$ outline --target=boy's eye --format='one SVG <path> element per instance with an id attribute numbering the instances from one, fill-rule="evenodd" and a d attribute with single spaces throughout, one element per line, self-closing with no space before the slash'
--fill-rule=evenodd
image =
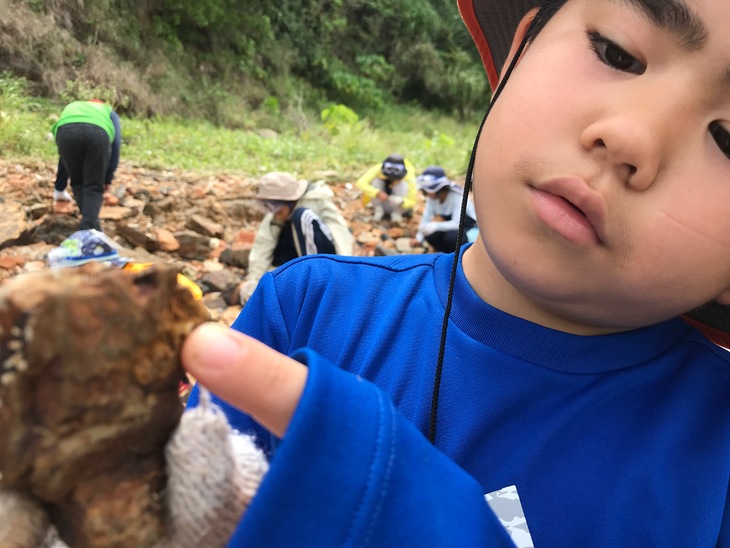
<path id="1" fill-rule="evenodd" d="M 709 131 L 719 148 L 726 157 L 730 158 L 730 134 L 719 122 L 712 122 L 709 127 Z"/>
<path id="2" fill-rule="evenodd" d="M 645 70 L 644 65 L 618 45 L 612 41 L 595 32 L 588 32 L 588 37 L 591 47 L 596 54 L 599 60 L 610 67 L 623 72 L 627 72 L 635 74 L 643 74 Z"/>

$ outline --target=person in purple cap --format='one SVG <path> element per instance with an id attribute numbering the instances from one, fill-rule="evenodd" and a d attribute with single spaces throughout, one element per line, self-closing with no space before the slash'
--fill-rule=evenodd
<path id="1" fill-rule="evenodd" d="M 455 250 L 460 224 L 463 189 L 450 180 L 441 166 L 430 166 L 420 175 L 416 179 L 417 184 L 422 193 L 426 196 L 426 203 L 416 235 L 411 242 L 412 246 L 424 245 L 424 241 L 438 252 L 450 253 Z M 468 235 L 478 233 L 476 229 L 476 216 L 472 201 L 468 199 L 464 229 Z"/>
<path id="2" fill-rule="evenodd" d="M 302 258 L 263 278 L 231 330 L 206 324 L 188 338 L 181 354 L 184 367 L 215 394 L 234 428 L 251 433 L 272 455 L 271 466 L 230 543 L 234 546 L 535 546 L 539 547 L 730 546 L 730 353 L 712 341 L 730 341 L 730 1 L 716 0 L 459 0 L 460 11 L 479 49 L 494 91 L 467 169 L 464 198 L 472 187 L 480 237 L 450 254 Z"/>

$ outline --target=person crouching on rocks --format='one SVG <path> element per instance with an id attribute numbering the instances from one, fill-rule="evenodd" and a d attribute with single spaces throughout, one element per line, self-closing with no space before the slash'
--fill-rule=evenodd
<path id="1" fill-rule="evenodd" d="M 70 176 L 73 196 L 79 208 L 82 218 L 78 230 L 96 229 L 101 230 L 99 215 L 104 199 L 104 194 L 112 183 L 115 171 L 119 163 L 121 140 L 121 126 L 119 116 L 109 105 L 97 100 L 71 102 L 63 110 L 60 117 L 51 129 L 60 155 L 56 180 L 54 184 L 54 201 L 70 201 L 71 197 L 66 190 L 67 183 Z"/>
<path id="2" fill-rule="evenodd" d="M 249 258 L 248 273 L 239 290 L 239 300 L 243 305 L 250 298 L 261 276 L 273 267 L 280 266 L 298 257 L 314 254 L 353 255 L 353 236 L 345 220 L 333 201 L 334 192 L 322 182 L 311 183 L 305 180 L 300 180 L 287 172 L 270 172 L 260 179 L 256 198 L 266 213 L 256 234 Z"/>
<path id="3" fill-rule="evenodd" d="M 429 166 L 416 180 L 419 188 L 427 198 L 425 207 L 416 236 L 412 241 L 411 245 L 422 245 L 425 241 L 438 252 L 450 253 L 455 250 L 461 213 L 461 205 L 463 194 L 463 189 L 450 180 L 441 166 Z M 477 228 L 476 215 L 473 203 L 470 199 L 467 203 L 465 224 L 464 228 L 467 241 L 474 241 L 477 234 Z"/>
<path id="4" fill-rule="evenodd" d="M 415 170 L 409 161 L 399 154 L 391 154 L 383 162 L 372 167 L 357 180 L 356 187 L 363 192 L 363 201 L 366 206 L 370 201 L 373 206 L 372 222 L 380 222 L 386 214 L 393 223 L 400 223 L 404 215 L 410 213 L 415 205 L 417 197 L 417 190 L 415 182 Z"/>

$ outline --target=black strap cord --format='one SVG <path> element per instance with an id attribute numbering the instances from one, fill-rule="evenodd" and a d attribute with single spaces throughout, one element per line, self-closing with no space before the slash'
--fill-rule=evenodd
<path id="1" fill-rule="evenodd" d="M 461 246 L 464 238 L 464 230 L 468 200 L 473 184 L 473 174 L 477 145 L 486 120 L 493 106 L 501 93 L 525 47 L 531 37 L 529 31 L 522 41 L 506 72 L 504 77 L 498 86 L 493 98 L 483 118 L 477 133 L 471 154 L 466 175 L 462 200 L 459 226 L 456 243 L 456 247 L 452 264 L 447 300 L 443 318 L 439 349 L 432 394 L 428 435 L 428 440 L 435 445 L 439 396 L 448 327 L 455 283 L 455 279 L 460 257 Z"/>

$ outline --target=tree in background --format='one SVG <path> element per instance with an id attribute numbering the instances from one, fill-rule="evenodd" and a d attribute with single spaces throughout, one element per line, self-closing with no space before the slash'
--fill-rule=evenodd
<path id="1" fill-rule="evenodd" d="M 37 13 L 48 14 L 83 45 L 75 52 L 65 52 L 66 73 L 78 75 L 89 61 L 84 43 L 112 48 L 123 60 L 140 68 L 151 94 L 174 90 L 175 100 L 156 108 L 172 108 L 176 100 L 188 110 L 195 105 L 209 120 L 224 116 L 231 92 L 238 91 L 252 107 L 258 107 L 272 95 L 286 105 L 294 95 L 304 93 L 309 104 L 341 103 L 365 115 L 392 104 L 411 103 L 461 116 L 483 108 L 489 91 L 476 52 L 459 17 L 455 0 L 282 0 L 275 2 L 256 0 L 49 0 L 0 0 L 1 4 L 26 5 Z M 86 77 L 103 79 L 97 65 Z M 129 109 L 139 111 L 140 96 L 132 99 Z M 34 79 L 32 69 L 20 75 Z M 182 72 L 194 85 L 183 83 Z M 112 83 L 124 90 L 118 80 Z M 103 87 L 104 81 L 91 83 Z"/>

